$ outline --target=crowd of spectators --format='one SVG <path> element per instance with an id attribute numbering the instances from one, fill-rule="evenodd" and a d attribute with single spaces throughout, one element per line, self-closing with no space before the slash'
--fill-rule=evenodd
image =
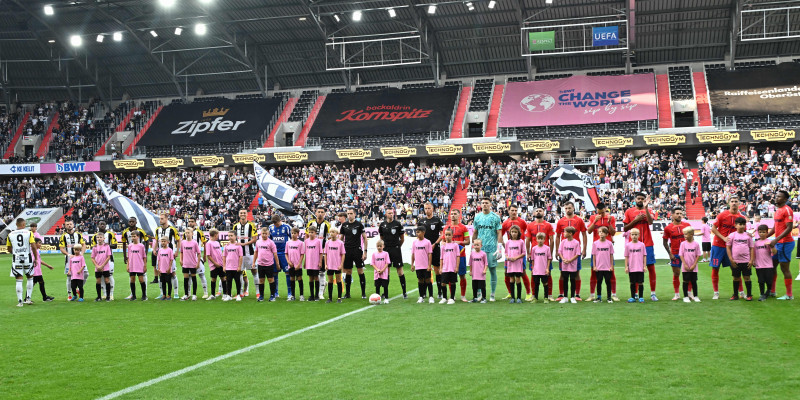
<path id="1" fill-rule="evenodd" d="M 2 112 L 0 112 L 0 152 L 5 153 L 13 137 L 19 118 L 19 111 L 13 112 L 9 112 L 4 108 Z"/>

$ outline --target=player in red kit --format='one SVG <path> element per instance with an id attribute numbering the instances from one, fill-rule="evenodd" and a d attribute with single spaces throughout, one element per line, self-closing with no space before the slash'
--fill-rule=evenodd
<path id="1" fill-rule="evenodd" d="M 519 227 L 521 235 L 521 239 L 525 240 L 527 236 L 526 234 L 527 230 L 527 224 L 523 219 L 518 217 L 518 208 L 516 204 L 511 204 L 508 209 L 509 214 L 509 218 L 504 221 L 501 226 L 501 234 L 505 236 L 511 227 L 515 226 Z M 530 287 L 530 280 L 524 270 L 527 265 L 526 257 L 523 257 L 523 272 L 521 278 L 525 288 L 527 296 L 526 301 L 531 301 L 532 297 Z M 511 299 L 511 294 L 510 277 L 506 274 L 504 278 L 509 295 L 505 299 Z"/>
<path id="2" fill-rule="evenodd" d="M 775 247 L 777 252 L 773 257 L 773 265 L 779 265 L 784 276 L 784 281 L 786 289 L 786 294 L 777 300 L 793 300 L 792 285 L 792 278 L 790 266 L 792 251 L 795 245 L 791 233 L 793 229 L 793 210 L 786 204 L 789 199 L 789 193 L 784 190 L 778 190 L 775 195 L 775 199 L 776 211 L 774 215 L 774 228 L 769 232 L 768 237 L 774 234 L 775 238 L 771 241 L 771 245 Z M 777 277 L 777 270 L 773 277 L 773 292 L 775 289 L 775 285 Z"/>
<path id="3" fill-rule="evenodd" d="M 575 234 L 573 238 L 577 240 L 582 246 L 581 254 L 577 260 L 577 271 L 575 271 L 575 298 L 581 302 L 580 291 L 581 286 L 580 271 L 582 267 L 581 262 L 586 255 L 587 237 L 585 224 L 582 218 L 574 214 L 574 205 L 571 201 L 564 205 L 566 216 L 561 218 L 557 223 L 556 230 L 555 248 L 558 249 L 561 241 L 565 239 L 565 228 L 570 227 L 575 228 Z M 560 294 L 558 300 L 559 301 L 564 297 L 564 285 L 563 278 L 559 278 L 559 286 Z M 588 300 L 594 300 L 589 297 Z"/>
<path id="4" fill-rule="evenodd" d="M 616 222 L 615 218 L 609 214 L 605 204 L 601 202 L 596 205 L 596 214 L 591 216 L 589 220 L 589 225 L 586 232 L 593 235 L 593 242 L 599 240 L 599 228 L 604 227 L 608 229 L 607 239 L 613 243 L 613 239 L 616 232 L 615 228 Z M 614 269 L 612 267 L 610 284 L 611 292 L 611 297 L 613 301 L 620 301 L 616 294 L 616 279 Z M 590 284 L 590 294 L 589 299 L 594 299 L 597 281 L 596 276 L 596 272 L 591 267 Z M 593 268 L 593 258 L 590 258 L 590 262 Z"/>
<path id="5" fill-rule="evenodd" d="M 739 199 L 735 194 L 728 199 L 728 209 L 721 212 L 717 217 L 710 230 L 714 236 L 712 244 L 710 266 L 712 269 L 712 284 L 714 293 L 712 299 L 719 299 L 719 269 L 722 267 L 731 267 L 731 262 L 727 255 L 727 249 L 728 237 L 732 232 L 736 231 L 735 223 L 735 219 L 742 216 L 739 212 Z"/>
<path id="6" fill-rule="evenodd" d="M 554 252 L 554 239 L 555 233 L 551 223 L 544 220 L 544 209 L 540 207 L 534 211 L 534 220 L 527 225 L 526 240 L 526 246 L 529 255 L 532 247 L 536 245 L 535 240 L 537 234 L 542 233 L 546 235 L 545 244 Z M 547 277 L 548 281 L 547 288 L 548 292 L 544 294 L 546 298 L 552 302 L 552 274 L 548 274 Z M 548 268 L 552 271 L 552 263 Z"/>
<path id="7" fill-rule="evenodd" d="M 681 243 L 685 241 L 683 230 L 691 225 L 684 221 L 684 212 L 681 208 L 677 207 L 672 210 L 672 222 L 665 226 L 662 238 L 664 247 L 670 256 L 670 263 L 673 273 L 673 286 L 676 293 L 672 299 L 674 302 L 681 298 L 679 293 L 680 289 L 680 277 L 682 265 L 681 259 L 679 255 Z M 694 288 L 694 293 L 697 293 L 697 288 Z"/>
<path id="8" fill-rule="evenodd" d="M 624 215 L 624 231 L 627 232 L 635 228 L 639 230 L 640 234 L 640 240 L 645 245 L 646 255 L 646 261 L 651 291 L 651 301 L 658 301 L 655 291 L 656 282 L 654 244 L 650 227 L 652 225 L 655 215 L 649 208 L 650 200 L 649 196 L 639 191 L 635 196 L 635 206 L 628 209 Z"/>

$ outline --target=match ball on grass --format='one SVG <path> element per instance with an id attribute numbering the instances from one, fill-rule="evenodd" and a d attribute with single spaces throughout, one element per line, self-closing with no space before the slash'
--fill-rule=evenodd
<path id="1" fill-rule="evenodd" d="M 381 296 L 378 294 L 371 294 L 369 298 L 369 302 L 374 305 L 381 304 Z"/>

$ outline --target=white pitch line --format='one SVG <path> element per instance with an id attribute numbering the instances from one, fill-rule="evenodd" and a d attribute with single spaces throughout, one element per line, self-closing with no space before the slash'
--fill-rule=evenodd
<path id="1" fill-rule="evenodd" d="M 98 398 L 98 400 L 110 400 L 159 383 L 188 373 L 210 365 L 270 344 L 284 340 L 316 328 L 324 326 L 358 313 L 365 311 L 377 305 L 370 305 L 346 313 L 313 325 L 279 336 L 256 344 L 221 355 L 184 368 L 161 376 L 115 392 L 109 394 Z M 402 297 L 402 293 L 389 299 L 392 300 Z M 413 293 L 419 289 L 413 289 L 407 293 Z"/>

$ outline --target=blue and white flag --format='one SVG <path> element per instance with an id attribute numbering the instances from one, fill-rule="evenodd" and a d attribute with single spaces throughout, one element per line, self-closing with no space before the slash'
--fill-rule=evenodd
<path id="1" fill-rule="evenodd" d="M 116 211 L 126 220 L 132 217 L 137 218 L 137 227 L 143 229 L 146 234 L 151 237 L 155 237 L 155 232 L 159 225 L 159 217 L 136 202 L 124 196 L 110 188 L 94 173 L 98 186 L 105 196 L 112 208 Z"/>
<path id="2" fill-rule="evenodd" d="M 584 203 L 585 207 L 588 212 L 593 212 L 599 200 L 596 189 L 591 177 L 578 171 L 571 165 L 567 164 L 558 166 L 552 170 L 546 175 L 545 180 L 551 180 L 553 185 L 558 193 L 562 195 L 572 194 Z"/>
<path id="3" fill-rule="evenodd" d="M 262 194 L 266 200 L 272 207 L 285 214 L 295 214 L 293 202 L 300 192 L 271 175 L 254 160 L 253 164 L 256 182 Z"/>

